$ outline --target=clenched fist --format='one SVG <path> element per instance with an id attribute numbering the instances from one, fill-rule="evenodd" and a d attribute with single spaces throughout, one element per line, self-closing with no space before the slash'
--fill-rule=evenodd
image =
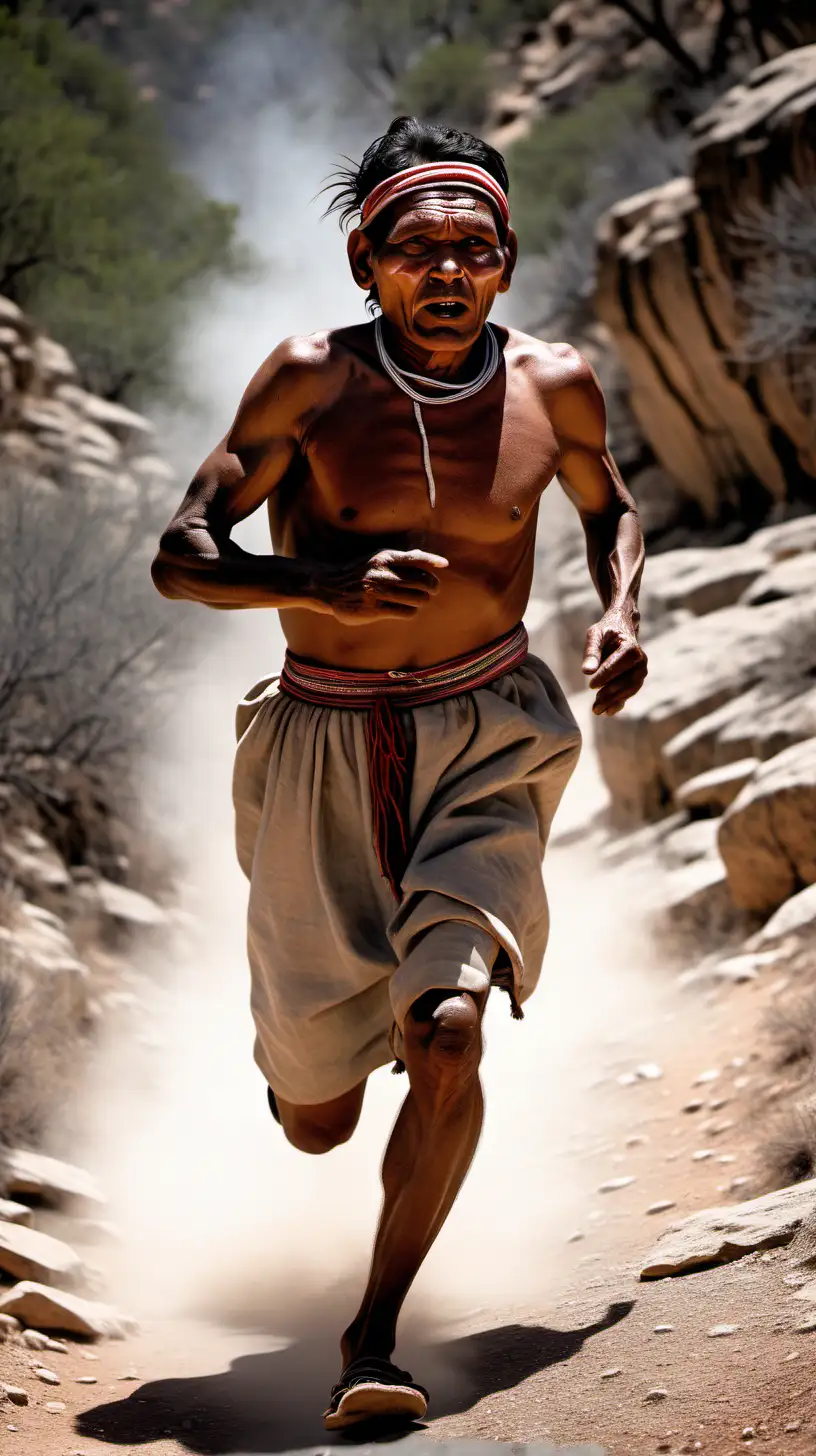
<path id="1" fill-rule="evenodd" d="M 333 615 L 339 622 L 355 626 L 380 621 L 385 617 L 411 617 L 440 589 L 438 573 L 450 564 L 445 558 L 422 550 L 401 551 L 385 549 L 368 558 L 352 563 L 315 566 L 313 584 L 317 610 Z"/>
<path id="2" fill-rule="evenodd" d="M 612 608 L 587 633 L 585 657 L 581 669 L 589 678 L 589 686 L 597 691 L 592 710 L 594 714 L 612 716 L 620 712 L 627 700 L 639 691 L 646 677 L 648 665 L 646 655 L 638 642 L 636 621 L 628 612 Z"/>

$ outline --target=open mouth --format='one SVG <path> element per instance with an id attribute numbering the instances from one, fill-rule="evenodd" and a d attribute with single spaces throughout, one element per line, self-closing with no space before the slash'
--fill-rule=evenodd
<path id="1" fill-rule="evenodd" d="M 423 310 L 439 320 L 452 320 L 460 317 L 468 311 L 465 304 L 458 300 L 433 300 L 422 305 Z"/>

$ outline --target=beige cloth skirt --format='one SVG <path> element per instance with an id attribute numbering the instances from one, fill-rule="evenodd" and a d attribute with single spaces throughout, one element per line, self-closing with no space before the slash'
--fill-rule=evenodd
<path id="1" fill-rule="evenodd" d="M 493 980 L 510 988 L 514 1005 L 522 1005 L 538 981 L 550 925 L 541 864 L 551 823 L 580 751 L 580 732 L 555 677 L 546 665 L 530 654 L 520 667 L 477 690 L 402 712 L 415 749 L 410 806 L 412 852 L 403 879 L 400 903 L 380 874 L 373 845 L 364 713 L 346 708 L 314 706 L 288 696 L 273 677 L 257 684 L 238 707 L 234 793 L 238 859 L 249 881 L 248 940 L 256 1063 L 277 1096 L 308 1106 L 336 1098 L 394 1059 L 408 1010 L 421 994 L 433 989 L 486 991 Z"/>

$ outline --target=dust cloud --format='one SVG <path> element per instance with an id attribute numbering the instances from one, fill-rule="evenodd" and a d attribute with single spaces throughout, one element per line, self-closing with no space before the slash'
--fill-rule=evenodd
<path id="1" fill-rule="evenodd" d="M 349 1144 L 320 1159 L 292 1150 L 267 1112 L 264 1083 L 253 1065 L 244 938 L 246 888 L 233 858 L 230 789 L 234 704 L 253 681 L 277 669 L 284 647 L 275 612 L 203 613 L 205 644 L 193 671 L 181 672 L 171 718 L 144 766 L 144 793 L 154 821 L 186 868 L 174 932 L 140 955 L 149 1032 L 119 1033 L 98 1063 L 89 1094 L 90 1132 L 81 1153 L 106 1184 L 123 1243 L 108 1259 L 113 1298 L 145 1318 L 193 1311 L 284 1337 L 303 1325 L 305 1309 L 326 1320 L 325 1290 L 350 1318 L 361 1287 L 379 1203 L 379 1162 L 406 1083 L 383 1068 L 370 1082 L 360 1127 Z M 484 1135 L 471 1176 L 408 1301 L 412 1319 L 439 1327 L 489 1312 L 534 1306 L 562 1257 L 564 1239 L 584 1218 L 589 1188 L 568 1148 L 604 1142 L 604 1096 L 592 1087 L 615 1058 L 654 1055 L 649 1037 L 661 1014 L 635 912 L 638 890 L 622 870 L 600 869 L 586 848 L 554 845 L 545 866 L 554 926 L 541 984 L 521 1024 L 511 1021 L 504 996 L 488 1007 L 484 1073 L 487 1107 Z M 231 286 L 206 300 L 182 352 L 183 378 L 200 407 L 157 420 L 165 446 L 186 478 L 227 428 L 247 379 L 280 337 L 364 318 L 364 299 L 348 275 L 342 236 L 312 198 L 343 149 L 358 155 L 367 138 L 313 123 L 304 136 L 279 105 L 212 140 L 193 166 L 218 195 L 240 200 L 245 232 L 269 267 L 250 289 Z M 586 750 L 557 822 L 560 831 L 585 821 L 604 801 L 590 749 Z M 238 536 L 251 549 L 267 541 L 261 512 Z M 542 531 L 552 523 L 545 504 Z"/>

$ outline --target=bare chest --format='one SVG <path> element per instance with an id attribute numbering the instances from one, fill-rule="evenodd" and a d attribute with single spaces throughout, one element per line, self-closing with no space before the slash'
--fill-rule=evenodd
<path id="1" fill-rule="evenodd" d="M 355 533 L 398 535 L 426 527 L 475 542 L 510 540 L 535 512 L 541 494 L 558 467 L 558 445 L 545 409 L 526 376 L 508 369 L 470 400 L 420 406 L 436 493 L 436 508 L 431 511 L 422 437 L 412 401 L 390 382 L 371 374 L 350 381 L 337 400 L 313 421 L 303 443 L 308 476 L 301 499 L 312 518 Z"/>

